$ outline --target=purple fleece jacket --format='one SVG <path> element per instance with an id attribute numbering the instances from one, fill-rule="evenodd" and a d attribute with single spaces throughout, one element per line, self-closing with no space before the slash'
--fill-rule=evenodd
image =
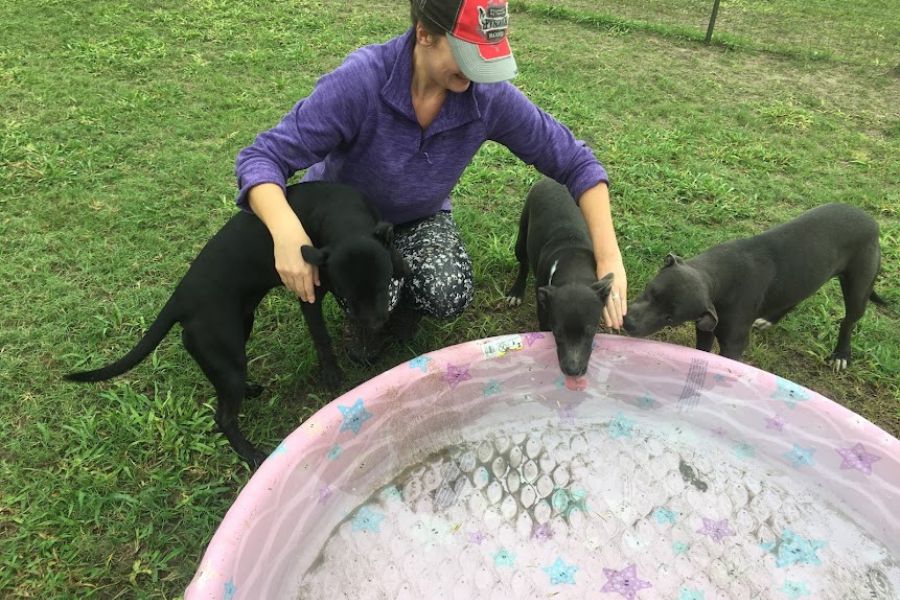
<path id="1" fill-rule="evenodd" d="M 299 101 L 278 125 L 260 135 L 237 155 L 238 206 L 248 211 L 247 191 L 259 183 L 274 183 L 284 187 L 288 178 L 301 169 L 308 168 L 303 181 L 327 180 L 348 184 L 364 192 L 387 221 L 398 225 L 450 209 L 450 192 L 481 145 L 489 139 L 502 144 L 527 164 L 533 164 L 540 172 L 567 186 L 575 199 L 608 176 L 589 148 L 558 121 L 541 110 L 509 82 L 489 84 L 472 83 L 465 93 L 449 93 L 438 116 L 424 132 L 419 125 L 411 101 L 412 54 L 414 38 L 412 30 L 383 44 L 364 47 L 350 54 L 341 66 L 321 78 L 309 96 Z"/>

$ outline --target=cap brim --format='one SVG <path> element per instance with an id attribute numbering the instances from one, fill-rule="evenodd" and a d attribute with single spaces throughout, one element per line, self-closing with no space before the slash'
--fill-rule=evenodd
<path id="1" fill-rule="evenodd" d="M 517 66 L 514 58 L 505 39 L 502 43 L 506 50 L 502 55 L 495 58 L 485 58 L 482 54 L 484 49 L 477 44 L 466 42 L 448 33 L 447 38 L 453 55 L 462 73 L 470 80 L 477 83 L 493 83 L 510 80 L 517 75 Z"/>

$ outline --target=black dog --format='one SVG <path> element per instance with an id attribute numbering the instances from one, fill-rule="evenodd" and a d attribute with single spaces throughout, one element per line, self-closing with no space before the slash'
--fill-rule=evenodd
<path id="1" fill-rule="evenodd" d="M 520 305 L 524 292 L 529 265 L 536 279 L 536 296 L 539 326 L 542 331 L 552 331 L 556 342 L 559 365 L 565 375 L 580 376 L 586 372 L 593 342 L 611 286 L 613 275 L 609 274 L 598 281 L 594 253 L 587 226 L 571 195 L 565 187 L 549 179 L 543 179 L 536 184 L 527 196 L 520 223 L 515 252 L 519 265 L 517 278 L 507 294 L 507 302 L 511 305 Z"/>
<path id="2" fill-rule="evenodd" d="M 879 228 L 874 219 L 858 208 L 841 204 L 828 204 L 810 210 L 795 219 L 756 236 L 722 243 L 687 261 L 670 253 L 659 273 L 647 284 L 644 291 L 628 308 L 624 324 L 626 332 L 642 338 L 668 326 L 694 320 L 696 327 L 696 348 L 710 352 L 714 338 L 719 340 L 721 355 L 738 360 L 747 345 L 752 325 L 769 327 L 834 276 L 839 277 L 845 304 L 845 312 L 835 349 L 829 360 L 836 370 L 844 369 L 850 361 L 850 336 L 855 323 L 862 317 L 869 299 L 882 305 L 884 301 L 872 290 L 880 265 Z"/>
<path id="3" fill-rule="evenodd" d="M 238 428 L 238 415 L 244 396 L 259 393 L 258 386 L 248 386 L 245 347 L 253 326 L 255 309 L 269 290 L 282 284 L 274 264 L 273 240 L 264 224 L 254 215 L 242 212 L 235 214 L 203 248 L 144 337 L 121 359 L 100 369 L 66 375 L 69 380 L 90 382 L 108 379 L 132 368 L 157 346 L 176 322 L 181 323 L 183 344 L 215 387 L 218 398 L 215 420 L 237 453 L 255 468 L 267 457 L 247 440 Z M 381 221 L 359 192 L 348 186 L 317 182 L 292 185 L 287 188 L 287 200 L 302 222 L 315 247 L 305 246 L 300 249 L 304 260 L 320 268 L 321 287 L 316 288 L 315 303 L 300 302 L 318 357 L 324 382 L 335 388 L 342 378 L 323 319 L 321 301 L 328 290 L 345 301 L 350 316 L 367 329 L 376 330 L 384 325 L 388 317 L 390 280 L 405 275 L 405 264 L 392 247 L 393 227 Z"/>

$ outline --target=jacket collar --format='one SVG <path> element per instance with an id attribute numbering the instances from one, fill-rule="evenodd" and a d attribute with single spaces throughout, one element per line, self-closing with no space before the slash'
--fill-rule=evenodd
<path id="1" fill-rule="evenodd" d="M 399 38 L 399 49 L 390 74 L 381 91 L 382 98 L 392 109 L 416 123 L 417 119 L 412 105 L 411 90 L 413 46 L 415 42 L 414 29 L 410 28 L 405 35 Z M 472 82 L 467 90 L 462 93 L 449 92 L 437 117 L 423 134 L 427 137 L 464 125 L 481 117 L 474 93 L 474 87 L 479 84 Z"/>

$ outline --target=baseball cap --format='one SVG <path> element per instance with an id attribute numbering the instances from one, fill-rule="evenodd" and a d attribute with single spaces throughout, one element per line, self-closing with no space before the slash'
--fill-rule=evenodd
<path id="1" fill-rule="evenodd" d="M 451 51 L 460 69 L 467 78 L 476 83 L 493 83 L 512 79 L 517 73 L 516 62 L 512 55 L 507 36 L 509 21 L 507 0 L 416 0 L 423 15 L 432 21 L 446 32 Z"/>

